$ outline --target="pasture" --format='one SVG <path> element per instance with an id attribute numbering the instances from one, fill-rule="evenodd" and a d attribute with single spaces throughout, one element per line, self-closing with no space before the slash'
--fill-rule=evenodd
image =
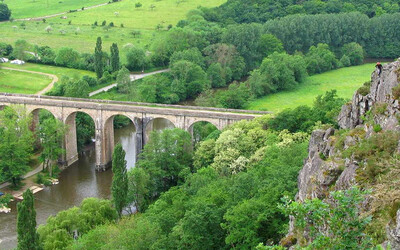
<path id="1" fill-rule="evenodd" d="M 67 76 L 71 78 L 80 78 L 85 75 L 88 75 L 92 77 L 95 77 L 95 73 L 90 71 L 73 69 L 61 67 L 52 66 L 48 65 L 37 64 L 31 63 L 27 63 L 23 65 L 16 65 L 8 63 L 6 64 L 1 64 L 5 67 L 32 71 L 39 72 L 56 75 L 60 80 L 62 76 Z"/>
<path id="2" fill-rule="evenodd" d="M 37 74 L 22 72 L 15 71 L 3 69 L 0 68 L 0 92 L 16 93 L 25 94 L 34 94 L 43 89 L 53 80 L 47 76 Z"/>
<path id="3" fill-rule="evenodd" d="M 246 108 L 253 110 L 262 110 L 278 112 L 288 108 L 294 108 L 301 105 L 306 105 L 311 106 L 318 95 L 321 95 L 330 90 L 336 89 L 339 96 L 347 99 L 351 99 L 355 91 L 365 82 L 370 80 L 372 71 L 374 70 L 375 64 L 373 63 L 357 66 L 349 67 L 331 71 L 309 77 L 294 90 L 281 92 L 269 95 L 262 98 L 250 101 Z"/>
<path id="4" fill-rule="evenodd" d="M 99 35 L 103 40 L 103 49 L 107 52 L 112 43 L 117 43 L 120 48 L 129 43 L 148 48 L 152 41 L 166 32 L 168 25 L 176 25 L 179 20 L 184 19 L 188 11 L 197 8 L 198 6 L 211 7 L 220 5 L 227 0 L 202 0 L 200 3 L 195 0 L 186 0 L 182 1 L 170 0 L 147 0 L 143 1 L 139 0 L 121 0 L 123 1 L 110 4 L 100 7 L 66 14 L 67 19 L 61 19 L 60 17 L 48 18 L 44 24 L 42 21 L 28 21 L 8 22 L 0 23 L 0 42 L 6 42 L 12 44 L 19 39 L 23 39 L 32 44 L 43 45 L 47 45 L 53 48 L 57 49 L 61 47 L 70 47 L 80 52 L 93 52 L 95 47 L 96 39 Z M 30 11 L 33 16 L 38 16 L 42 9 L 31 6 Z M 23 10 L 13 9 L 14 4 L 10 4 L 11 9 L 15 15 L 23 16 Z M 141 1 L 142 7 L 136 9 L 135 4 Z M 53 29 L 49 33 L 44 30 L 49 26 Z M 28 1 L 32 2 L 33 0 L 12 0 L 18 2 Z M 133 35 L 132 32 L 140 31 L 140 35 Z M 89 3 L 98 3 L 98 1 L 92 0 Z M 102 21 L 106 21 L 106 25 L 102 26 Z M 108 25 L 113 21 L 114 27 Z M 161 29 L 157 29 L 157 25 L 161 25 Z M 56 2 L 56 0 L 49 0 L 49 2 Z M 80 2 L 76 0 L 72 0 L 71 2 Z M 97 21 L 98 25 L 92 25 Z M 34 0 L 40 2 L 45 0 Z M 120 27 L 122 23 L 124 27 Z"/>

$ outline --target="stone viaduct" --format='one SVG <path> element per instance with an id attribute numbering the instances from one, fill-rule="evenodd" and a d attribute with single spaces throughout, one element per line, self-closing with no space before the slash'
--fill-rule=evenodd
<path id="1" fill-rule="evenodd" d="M 65 165 L 69 166 L 78 160 L 77 139 L 75 117 L 78 111 L 88 114 L 93 119 L 95 126 L 96 169 L 100 171 L 106 169 L 107 165 L 111 162 L 114 145 L 114 134 L 113 121 L 115 116 L 120 115 L 128 117 L 133 123 L 136 129 L 137 153 L 141 152 L 144 144 L 146 126 L 153 120 L 157 118 L 163 118 L 169 120 L 176 127 L 191 132 L 194 124 L 200 121 L 204 121 L 209 122 L 221 130 L 228 125 L 240 120 L 249 120 L 268 112 L 262 112 L 242 110 L 233 110 L 210 108 L 169 105 L 114 101 L 58 97 L 16 94 L 0 93 L 0 109 L 12 105 L 22 105 L 26 107 L 27 112 L 32 114 L 33 128 L 39 122 L 39 112 L 42 108 L 52 113 L 55 117 L 67 125 L 67 131 L 63 145 L 65 152 L 62 160 Z"/>

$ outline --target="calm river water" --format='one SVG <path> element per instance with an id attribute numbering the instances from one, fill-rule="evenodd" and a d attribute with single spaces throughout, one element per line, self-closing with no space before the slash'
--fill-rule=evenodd
<path id="1" fill-rule="evenodd" d="M 48 187 L 42 191 L 35 194 L 35 204 L 38 224 L 44 224 L 49 216 L 57 214 L 60 211 L 79 205 L 83 199 L 89 197 L 106 198 L 110 198 L 110 189 L 112 178 L 112 173 L 110 169 L 104 172 L 95 172 L 95 153 L 94 147 L 79 156 L 79 161 L 62 172 L 59 177 L 60 184 Z M 16 247 L 17 240 L 16 231 L 16 202 L 11 203 L 12 212 L 8 214 L 0 213 L 0 249 L 11 249 Z M 134 167 L 136 155 L 135 148 L 135 129 L 133 124 L 123 128 L 115 130 L 115 143 L 120 142 L 125 150 L 128 169 Z M 156 119 L 152 126 L 153 130 L 159 130 L 172 126 L 168 121 Z"/>

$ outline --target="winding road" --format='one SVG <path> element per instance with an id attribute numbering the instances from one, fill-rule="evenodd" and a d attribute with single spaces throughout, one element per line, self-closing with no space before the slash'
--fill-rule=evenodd
<path id="1" fill-rule="evenodd" d="M 133 81 L 144 78 L 144 77 L 152 75 L 161 73 L 170 71 L 170 69 L 163 69 L 165 70 L 160 70 L 148 73 L 136 74 L 130 74 L 131 81 Z M 117 86 L 117 83 L 116 83 L 109 85 L 98 90 L 94 91 L 90 93 L 89 92 L 89 97 L 93 96 L 102 92 L 105 92 Z"/>
<path id="2" fill-rule="evenodd" d="M 38 95 L 42 95 L 49 91 L 53 88 L 54 84 L 54 83 L 58 81 L 58 77 L 56 75 L 52 74 L 45 73 L 41 72 L 32 71 L 20 69 L 11 68 L 7 67 L 2 67 L 2 69 L 17 71 L 22 72 L 36 74 L 47 76 L 53 79 L 52 80 L 52 81 L 47 87 L 40 91 L 35 94 Z"/>

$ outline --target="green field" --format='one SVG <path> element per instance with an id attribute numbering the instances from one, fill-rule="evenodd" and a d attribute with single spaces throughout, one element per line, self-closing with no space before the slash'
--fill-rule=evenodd
<path id="1" fill-rule="evenodd" d="M 34 94 L 43 89 L 49 84 L 51 83 L 52 79 L 47 76 L 36 74 L 21 72 L 3 69 L 0 69 L 0 92 L 16 93 L 27 94 Z"/>
<path id="2" fill-rule="evenodd" d="M 201 2 L 194 0 L 188 0 L 184 1 L 178 5 L 176 0 L 168 0 L 156 1 L 152 0 L 140 1 L 143 5 L 141 8 L 135 8 L 135 3 L 140 0 L 122 0 L 122 1 L 97 8 L 66 14 L 67 19 L 61 19 L 60 17 L 48 18 L 46 23 L 39 21 L 13 22 L 0 23 L 0 42 L 14 43 L 17 39 L 23 39 L 33 44 L 42 45 L 47 45 L 53 48 L 70 47 L 82 52 L 93 52 L 95 47 L 96 39 L 100 35 L 103 39 L 103 47 L 107 52 L 112 43 L 116 42 L 120 48 L 129 43 L 145 47 L 150 44 L 155 37 L 162 36 L 166 31 L 166 27 L 170 24 L 175 26 L 178 21 L 185 18 L 187 12 L 200 6 L 211 7 L 220 5 L 227 0 L 202 0 Z M 105 20 L 108 24 L 112 21 L 116 27 L 105 29 L 100 24 Z M 138 37 L 134 37 L 130 33 L 134 30 L 140 30 L 142 34 Z M 31 8 L 32 15 L 37 17 L 37 12 L 41 13 L 42 9 Z M 157 24 L 161 24 L 165 27 L 158 32 L 156 29 Z M 50 25 L 53 30 L 47 34 L 45 28 Z M 16 2 L 32 1 L 34 0 L 12 0 Z M 96 20 L 100 26 L 91 26 Z M 150 8 L 151 4 L 156 6 L 152 11 Z M 14 3 L 9 6 L 13 10 Z M 72 0 L 74 3 L 79 2 L 76 0 Z M 14 13 L 19 13 L 17 8 Z M 55 0 L 49 0 L 49 2 L 55 2 Z M 45 0 L 35 0 L 42 2 Z M 20 26 L 23 22 L 25 26 Z M 124 28 L 119 27 L 123 24 Z M 21 13 L 25 12 L 21 9 Z M 118 15 L 114 14 L 118 11 Z"/>
<path id="3" fill-rule="evenodd" d="M 265 110 L 276 112 L 282 111 L 283 109 L 290 108 L 294 108 L 301 105 L 312 105 L 316 97 L 330 90 L 335 89 L 340 97 L 351 99 L 355 91 L 365 82 L 370 80 L 371 74 L 376 64 L 364 64 L 364 65 L 338 69 L 324 73 L 308 77 L 297 89 L 291 91 L 287 91 L 269 95 L 265 97 L 251 101 L 246 108 L 253 110 Z"/>
<path id="4" fill-rule="evenodd" d="M 38 17 L 65 12 L 70 10 L 75 9 L 81 8 L 87 6 L 91 6 L 108 2 L 109 1 L 103 0 L 49 0 L 4 0 L 4 3 L 6 3 L 12 11 L 12 17 L 15 19 L 23 18 Z"/>
<path id="5" fill-rule="evenodd" d="M 73 78 L 80 78 L 85 75 L 89 75 L 90 76 L 95 77 L 95 73 L 90 71 L 73 69 L 61 67 L 52 66 L 48 65 L 37 64 L 31 63 L 27 63 L 23 65 L 16 65 L 8 63 L 2 65 L 5 67 L 20 69 L 27 70 L 31 71 L 47 73 L 56 75 L 60 80 L 62 76 L 67 76 Z"/>

